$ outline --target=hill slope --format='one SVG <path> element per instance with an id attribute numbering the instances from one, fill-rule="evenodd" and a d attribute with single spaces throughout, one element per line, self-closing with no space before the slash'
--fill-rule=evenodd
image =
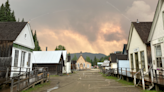
<path id="1" fill-rule="evenodd" d="M 90 59 L 94 60 L 95 55 L 96 57 L 96 58 L 100 59 L 101 57 L 105 57 L 106 55 L 100 53 L 98 54 L 91 53 L 85 52 L 86 53 L 82 53 L 82 55 L 86 60 L 86 56 L 90 57 Z M 74 54 L 76 54 L 76 57 L 79 58 L 80 54 L 80 53 L 73 53 L 69 54 L 71 55 L 71 61 L 74 56 Z"/>

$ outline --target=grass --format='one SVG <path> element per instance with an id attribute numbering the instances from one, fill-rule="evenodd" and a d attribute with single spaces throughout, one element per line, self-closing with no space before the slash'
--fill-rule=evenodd
<path id="1" fill-rule="evenodd" d="M 156 92 L 158 91 L 152 90 L 148 91 L 150 90 L 144 90 L 141 92 Z M 160 91 L 158 92 L 163 92 L 164 91 Z"/>
<path id="2" fill-rule="evenodd" d="M 20 92 L 29 92 L 37 90 L 39 88 L 41 88 L 47 85 L 50 85 L 50 82 L 47 83 L 39 84 L 34 87 L 35 88 L 30 88 L 26 90 Z"/>
<path id="3" fill-rule="evenodd" d="M 131 82 L 128 82 L 124 80 L 118 80 L 118 78 L 116 77 L 111 76 L 107 76 L 104 74 L 100 72 L 100 74 L 103 74 L 101 75 L 107 79 L 112 79 L 124 85 L 135 85 Z"/>
<path id="4" fill-rule="evenodd" d="M 50 75 L 50 77 L 59 77 L 59 75 Z"/>

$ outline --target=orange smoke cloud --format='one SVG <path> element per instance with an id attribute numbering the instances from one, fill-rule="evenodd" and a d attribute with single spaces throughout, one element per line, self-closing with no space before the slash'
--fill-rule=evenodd
<path id="1" fill-rule="evenodd" d="M 114 24 L 105 23 L 102 27 L 100 31 L 99 31 L 97 35 L 97 39 L 93 42 L 90 42 L 85 35 L 82 35 L 74 31 L 70 30 L 59 30 L 43 29 L 42 31 L 38 31 L 37 34 L 37 35 L 39 39 L 40 45 L 43 51 L 47 46 L 48 48 L 48 50 L 53 50 L 59 45 L 64 45 L 66 47 L 67 51 L 67 52 L 74 53 L 81 52 L 79 51 L 85 52 L 98 53 L 102 53 L 108 55 L 113 52 L 116 51 L 122 50 L 123 44 L 125 44 L 127 42 L 126 39 L 123 39 L 119 41 L 106 41 L 103 36 L 104 34 L 108 34 L 115 33 L 115 32 L 122 33 L 119 26 L 113 25 Z M 57 34 L 56 31 L 61 32 Z"/>

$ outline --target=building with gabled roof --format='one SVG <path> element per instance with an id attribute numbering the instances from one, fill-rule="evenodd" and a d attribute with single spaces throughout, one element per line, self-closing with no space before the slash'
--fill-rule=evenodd
<path id="1" fill-rule="evenodd" d="M 144 71 L 148 71 L 149 63 L 151 60 L 151 52 L 150 43 L 148 42 L 147 41 L 150 31 L 152 24 L 152 22 L 132 22 L 131 25 L 128 38 L 128 42 L 127 47 L 129 60 L 130 64 L 130 68 L 137 72 L 140 69 L 144 68 Z"/>
<path id="2" fill-rule="evenodd" d="M 153 20 L 153 21 L 150 32 L 149 36 L 147 40 L 147 42 L 150 42 L 151 44 L 151 48 L 152 60 L 151 64 L 153 65 L 153 69 L 163 69 L 164 67 L 164 0 L 158 0 L 158 5 L 157 5 Z"/>
<path id="3" fill-rule="evenodd" d="M 77 60 L 76 65 L 76 69 L 79 70 L 87 69 L 91 69 L 91 63 L 87 62 L 82 55 L 82 51 L 78 59 Z"/>
<path id="4" fill-rule="evenodd" d="M 26 71 L 27 68 L 31 70 L 32 70 L 32 66 L 31 59 L 33 50 L 35 47 L 31 30 L 30 24 L 26 22 L 0 22 L 0 46 L 3 46 L 5 44 L 12 44 L 12 47 L 8 49 L 6 53 L 9 55 L 2 55 L 3 50 L 0 50 L 1 56 L 2 57 L 12 57 L 11 64 L 11 71 L 19 71 L 17 72 L 11 72 L 10 77 L 17 76 L 21 67 L 21 71 Z"/>

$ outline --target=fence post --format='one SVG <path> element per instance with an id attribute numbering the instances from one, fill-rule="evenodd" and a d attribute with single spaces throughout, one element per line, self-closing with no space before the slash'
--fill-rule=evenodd
<path id="1" fill-rule="evenodd" d="M 121 76 L 122 74 L 122 67 L 121 69 Z"/>
<path id="2" fill-rule="evenodd" d="M 133 67 L 132 69 L 132 79 L 133 77 Z"/>
<path id="3" fill-rule="evenodd" d="M 157 71 L 155 69 L 155 74 L 156 82 L 158 83 L 157 75 Z"/>
<path id="4" fill-rule="evenodd" d="M 143 72 L 143 69 L 141 69 L 141 73 L 142 85 L 144 91 L 145 89 L 145 84 Z"/>
<path id="5" fill-rule="evenodd" d="M 12 78 L 11 83 L 10 92 L 13 92 L 13 82 L 14 82 Z"/>
<path id="6" fill-rule="evenodd" d="M 7 81 L 8 76 L 9 68 L 7 68 L 6 79 Z"/>
<path id="7" fill-rule="evenodd" d="M 127 75 L 127 67 L 126 69 L 126 77 Z"/>

